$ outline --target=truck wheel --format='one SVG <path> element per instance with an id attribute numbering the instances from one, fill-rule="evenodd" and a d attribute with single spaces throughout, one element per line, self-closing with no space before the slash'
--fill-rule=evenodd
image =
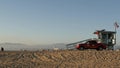
<path id="1" fill-rule="evenodd" d="M 99 47 L 98 50 L 103 50 L 103 48 L 101 47 Z"/>
<path id="2" fill-rule="evenodd" d="M 81 47 L 78 49 L 83 50 L 84 50 L 84 47 Z"/>

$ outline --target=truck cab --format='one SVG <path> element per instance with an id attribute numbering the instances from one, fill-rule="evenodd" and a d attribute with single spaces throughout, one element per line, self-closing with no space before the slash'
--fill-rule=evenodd
<path id="1" fill-rule="evenodd" d="M 97 40 L 89 40 L 91 41 L 86 41 L 86 42 L 81 44 L 77 44 L 76 49 L 82 50 L 87 49 L 94 49 L 101 50 L 106 49 L 106 46 L 108 46 L 102 43 L 98 43 Z"/>

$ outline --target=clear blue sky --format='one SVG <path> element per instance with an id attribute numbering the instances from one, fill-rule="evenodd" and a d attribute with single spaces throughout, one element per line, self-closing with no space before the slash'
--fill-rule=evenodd
<path id="1" fill-rule="evenodd" d="M 17 43 L 34 44 L 44 44 L 63 43 L 68 43 L 75 42 L 81 40 L 87 39 L 88 38 L 92 38 L 97 37 L 92 33 L 96 30 L 106 29 L 107 30 L 114 30 L 114 22 L 117 21 L 120 26 L 120 0 L 0 0 L 0 42 L 13 42 Z M 118 28 L 118 34 L 117 32 L 118 38 L 118 43 L 120 40 L 120 28 Z"/>

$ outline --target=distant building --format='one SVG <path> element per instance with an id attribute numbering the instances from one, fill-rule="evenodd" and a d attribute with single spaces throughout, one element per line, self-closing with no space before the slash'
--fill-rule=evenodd
<path id="1" fill-rule="evenodd" d="M 59 50 L 59 48 L 53 48 L 53 50 Z"/>

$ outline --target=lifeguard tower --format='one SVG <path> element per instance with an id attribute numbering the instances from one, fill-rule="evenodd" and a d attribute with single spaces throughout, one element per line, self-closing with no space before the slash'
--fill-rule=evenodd
<path id="1" fill-rule="evenodd" d="M 115 43 L 116 45 L 116 32 L 114 31 L 106 31 L 105 29 L 103 30 L 98 30 L 95 32 L 93 33 L 97 35 L 99 40 L 101 40 L 99 41 L 108 45 L 107 48 L 109 50 L 113 50 L 114 48 Z"/>

